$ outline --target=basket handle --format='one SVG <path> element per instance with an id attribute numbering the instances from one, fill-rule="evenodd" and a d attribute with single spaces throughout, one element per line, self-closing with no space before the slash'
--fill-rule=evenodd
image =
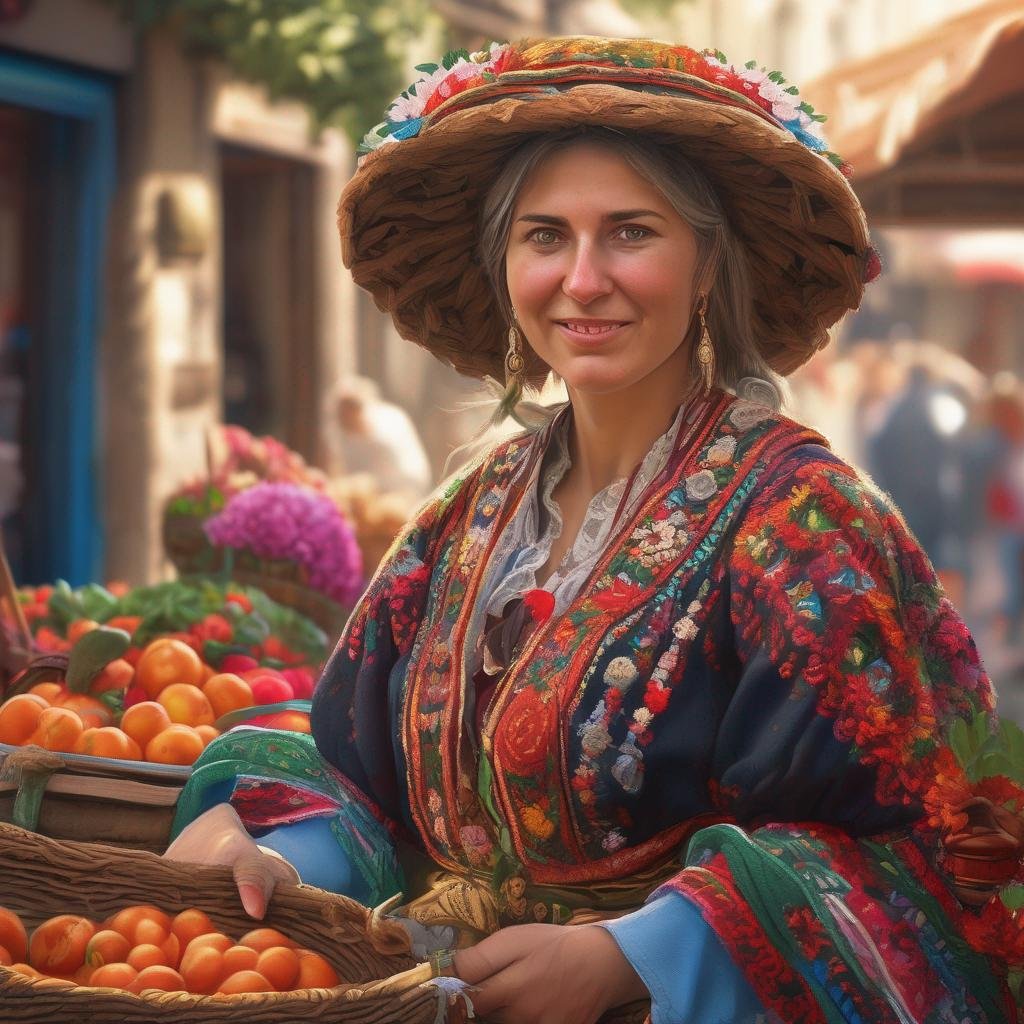
<path id="1" fill-rule="evenodd" d="M 65 767 L 65 761 L 59 754 L 34 745 L 15 750 L 7 755 L 0 770 L 0 781 L 10 781 L 18 786 L 12 810 L 12 823 L 29 831 L 36 832 L 43 797 L 50 778 L 55 772 Z"/>
<path id="2" fill-rule="evenodd" d="M 17 596 L 17 589 L 6 554 L 3 541 L 2 531 L 0 531 L 0 600 L 5 599 L 10 606 L 13 617 L 25 649 L 31 651 L 33 647 L 33 636 Z M 5 643 L 4 639 L 0 639 L 0 643 Z"/>

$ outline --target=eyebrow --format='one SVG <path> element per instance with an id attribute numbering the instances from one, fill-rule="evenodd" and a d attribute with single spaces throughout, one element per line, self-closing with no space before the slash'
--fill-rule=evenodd
<path id="1" fill-rule="evenodd" d="M 647 209 L 632 209 L 630 210 L 615 211 L 606 215 L 604 219 L 614 222 L 619 222 L 645 216 L 651 216 L 663 220 L 667 220 L 664 216 L 653 210 Z M 527 213 L 516 219 L 522 221 L 557 226 L 565 226 L 568 222 L 565 218 L 537 213 Z"/>

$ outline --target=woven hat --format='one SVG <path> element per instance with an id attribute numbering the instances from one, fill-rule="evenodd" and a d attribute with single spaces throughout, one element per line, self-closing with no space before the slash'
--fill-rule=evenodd
<path id="1" fill-rule="evenodd" d="M 751 64 L 735 67 L 720 53 L 648 41 L 578 37 L 493 45 L 481 52 L 455 51 L 437 65 L 420 65 L 421 78 L 392 103 L 383 122 L 365 137 L 359 167 L 340 198 L 339 219 L 343 258 L 358 284 L 370 291 L 380 309 L 390 312 L 399 332 L 469 376 L 501 376 L 508 329 L 478 253 L 480 204 L 512 150 L 532 137 L 577 126 L 607 126 L 673 148 L 702 168 L 720 198 L 733 232 L 747 251 L 753 294 L 753 329 L 764 357 L 775 371 L 788 375 L 828 341 L 828 328 L 860 303 L 864 286 L 880 269 L 860 205 L 847 180 L 848 169 L 818 133 L 819 116 L 779 74 Z M 538 380 L 547 368 L 528 350 L 527 375 Z"/>

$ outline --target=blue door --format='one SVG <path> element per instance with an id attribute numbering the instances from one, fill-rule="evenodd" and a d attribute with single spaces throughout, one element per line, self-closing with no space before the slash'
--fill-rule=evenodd
<path id="1" fill-rule="evenodd" d="M 97 422 L 97 359 L 108 216 L 114 183 L 114 82 L 107 77 L 0 50 L 0 131 L 3 135 L 6 210 L 0 207 L 0 255 L 8 269 L 0 275 L 0 360 L 0 476 L 7 482 L 0 487 L 0 510 L 6 543 L 18 582 L 38 583 L 61 577 L 75 584 L 102 577 L 103 525 L 97 503 L 101 488 Z"/>

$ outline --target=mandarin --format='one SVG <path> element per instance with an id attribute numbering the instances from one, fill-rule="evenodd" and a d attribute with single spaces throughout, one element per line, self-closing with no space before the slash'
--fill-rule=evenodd
<path id="1" fill-rule="evenodd" d="M 11 698 L 0 706 L 0 743 L 15 745 L 23 745 L 35 731 L 42 713 L 49 705 L 43 697 L 33 694 L 20 694 Z"/>
<path id="2" fill-rule="evenodd" d="M 215 726 L 209 725 L 202 725 L 195 727 L 196 731 L 202 740 L 204 745 L 204 749 L 215 739 L 221 735 L 220 731 Z"/>
<path id="3" fill-rule="evenodd" d="M 33 931 L 29 943 L 29 961 L 37 970 L 54 975 L 71 975 L 84 964 L 87 945 L 97 930 L 96 925 L 88 919 L 77 915 L 66 914 L 53 917 L 43 922 Z"/>
<path id="4" fill-rule="evenodd" d="M 246 932 L 239 941 L 239 945 L 247 946 L 260 952 L 273 947 L 299 948 L 297 944 L 283 933 L 272 927 L 262 926 Z"/>
<path id="5" fill-rule="evenodd" d="M 233 945 L 222 953 L 223 964 L 228 975 L 234 974 L 244 970 L 255 970 L 259 955 L 257 951 L 247 946 L 239 945 Z"/>
<path id="6" fill-rule="evenodd" d="M 41 715 L 36 728 L 27 742 L 51 751 L 70 752 L 74 750 L 84 728 L 82 720 L 73 710 L 59 706 L 46 707 Z"/>
<path id="7" fill-rule="evenodd" d="M 144 750 L 149 741 L 159 733 L 172 724 L 166 709 L 157 701 L 143 701 L 126 709 L 121 717 L 120 728 Z"/>
<path id="8" fill-rule="evenodd" d="M 192 907 L 181 912 L 172 919 L 171 930 L 178 939 L 182 950 L 186 950 L 192 940 L 200 936 L 214 933 L 218 930 L 209 917 L 203 910 Z"/>
<path id="9" fill-rule="evenodd" d="M 96 932 L 89 941 L 85 953 L 85 964 L 89 966 L 94 970 L 108 964 L 125 962 L 131 947 L 130 941 L 124 936 L 115 930 L 107 928 Z"/>
<path id="10" fill-rule="evenodd" d="M 259 953 L 255 969 L 266 978 L 279 991 L 289 991 L 299 977 L 300 961 L 297 952 L 293 949 L 282 946 L 273 946 Z"/>
<path id="11" fill-rule="evenodd" d="M 153 966 L 161 966 L 170 967 L 174 965 L 161 947 L 152 943 L 138 943 L 131 948 L 124 961 L 136 970 L 140 972 L 146 968 Z"/>
<path id="12" fill-rule="evenodd" d="M 140 922 L 144 920 L 154 921 L 160 924 L 166 931 L 170 931 L 172 920 L 170 916 L 155 906 L 142 904 L 129 906 L 111 916 L 104 924 L 104 928 L 108 928 L 118 932 L 134 944 L 136 940 L 136 929 Z"/>
<path id="13" fill-rule="evenodd" d="M 197 686 L 203 679 L 202 663 L 197 653 L 181 640 L 166 638 L 152 642 L 145 648 L 136 668 L 136 681 L 145 691 L 149 698 L 154 699 L 168 686 L 182 683 Z"/>
<path id="14" fill-rule="evenodd" d="M 295 984 L 298 989 L 304 988 L 331 987 L 338 985 L 340 980 L 335 970 L 323 956 L 310 950 L 304 949 L 297 949 L 297 954 L 299 958 L 299 974 Z"/>
<path id="15" fill-rule="evenodd" d="M 270 981 L 254 970 L 244 970 L 228 976 L 219 986 L 216 991 L 223 994 L 237 994 L 251 992 L 270 992 L 275 990 Z"/>
<path id="16" fill-rule="evenodd" d="M 206 948 L 212 948 L 221 953 L 236 944 L 233 939 L 225 934 L 218 931 L 201 935 L 191 940 L 188 944 L 186 951 L 186 955 L 195 949 Z"/>
<path id="17" fill-rule="evenodd" d="M 172 722 L 194 727 L 200 725 L 212 725 L 215 720 L 214 712 L 208 699 L 199 687 L 191 684 L 174 683 L 161 690 L 157 698 L 158 702 L 165 708 Z"/>
<path id="18" fill-rule="evenodd" d="M 212 994 L 227 975 L 223 962 L 223 952 L 211 945 L 199 946 L 194 943 L 189 946 L 182 958 L 179 970 L 186 984 L 188 991 L 199 994 Z"/>
<path id="19" fill-rule="evenodd" d="M 26 961 L 28 954 L 28 937 L 24 926 L 19 916 L 13 911 L 0 907 L 0 944 L 8 950 L 15 962 Z"/>
<path id="20" fill-rule="evenodd" d="M 89 728 L 82 733 L 74 748 L 74 753 L 124 760 L 140 759 L 139 747 L 119 728 L 112 726 L 106 726 L 101 728 Z"/>
<path id="21" fill-rule="evenodd" d="M 127 989 L 138 973 L 135 969 L 125 962 L 108 963 L 95 969 L 89 978 L 88 984 L 91 986 Z"/>
<path id="22" fill-rule="evenodd" d="M 166 966 L 156 965 L 147 967 L 140 971 L 127 987 L 127 991 L 138 994 L 148 989 L 154 989 L 162 991 L 187 991 L 183 978 L 177 970 Z"/>
<path id="23" fill-rule="evenodd" d="M 14 961 L 9 951 L 4 946 L 0 945 L 0 966 L 11 966 Z"/>
<path id="24" fill-rule="evenodd" d="M 182 724 L 172 724 L 154 737 L 145 747 L 145 759 L 151 762 L 186 766 L 194 763 L 204 749 L 203 740 L 193 727 Z"/>
<path id="25" fill-rule="evenodd" d="M 60 696 L 53 701 L 55 706 L 67 708 L 76 712 L 82 720 L 86 728 L 99 728 L 113 725 L 114 719 L 113 713 L 107 705 L 95 697 L 86 694 L 68 693 Z"/>
<path id="26" fill-rule="evenodd" d="M 86 618 L 76 620 L 70 623 L 67 629 L 66 634 L 67 640 L 74 644 L 85 634 L 99 628 L 99 623 L 94 620 Z"/>
<path id="27" fill-rule="evenodd" d="M 217 718 L 235 710 L 251 707 L 254 703 L 252 688 L 247 681 L 233 673 L 219 673 L 207 680 L 203 686 L 203 691 L 210 703 Z"/>
<path id="28" fill-rule="evenodd" d="M 131 684 L 134 674 L 134 668 L 125 658 L 115 658 L 106 665 L 91 681 L 89 687 L 90 693 L 97 694 L 112 691 L 123 691 Z"/>
<path id="29" fill-rule="evenodd" d="M 39 696 L 46 701 L 51 704 L 58 698 L 67 692 L 64 686 L 58 682 L 43 682 L 35 684 L 27 692 Z"/>

